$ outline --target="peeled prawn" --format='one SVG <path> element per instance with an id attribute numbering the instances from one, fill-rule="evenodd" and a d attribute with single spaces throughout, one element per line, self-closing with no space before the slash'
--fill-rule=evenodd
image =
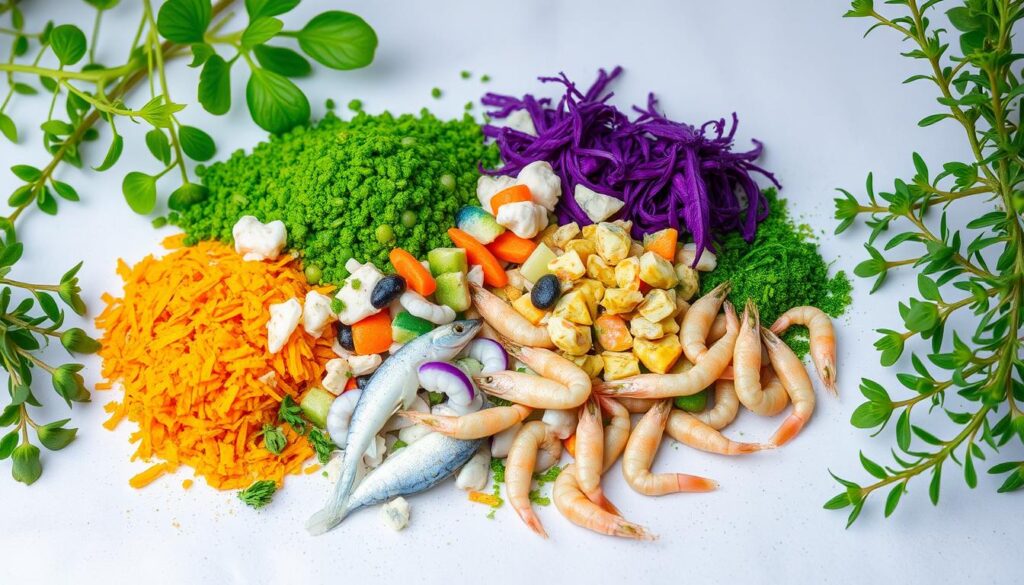
<path id="1" fill-rule="evenodd" d="M 836 342 L 834 328 L 830 317 L 818 308 L 810 306 L 801 306 L 790 309 L 780 316 L 770 328 L 773 333 L 780 335 L 792 325 L 802 325 L 808 328 L 810 347 L 810 354 L 818 375 L 827 390 L 833 394 L 837 394 L 836 383 L 837 374 L 836 365 Z"/>
<path id="2" fill-rule="evenodd" d="M 592 384 L 589 375 L 574 363 L 550 350 L 536 347 L 524 347 L 506 342 L 506 347 L 511 355 L 525 364 L 538 375 L 533 375 L 511 371 L 506 371 L 473 377 L 479 387 L 492 395 L 520 404 L 534 408 L 555 409 L 568 409 L 577 407 L 587 400 L 591 392 Z"/>
<path id="3" fill-rule="evenodd" d="M 552 498 L 559 512 L 572 523 L 597 533 L 640 540 L 654 540 L 654 536 L 641 526 L 628 521 L 602 508 L 588 499 L 580 489 L 576 475 L 575 465 L 569 464 L 559 475 L 554 485 Z"/>
<path id="4" fill-rule="evenodd" d="M 591 501 L 612 513 L 619 514 L 618 510 L 614 506 L 604 495 L 601 485 L 601 478 L 604 468 L 604 430 L 600 407 L 595 397 L 591 397 L 581 408 L 575 436 L 575 460 L 577 480 L 582 491 Z"/>
<path id="5" fill-rule="evenodd" d="M 547 348 L 555 347 L 546 327 L 534 325 L 506 302 L 484 288 L 473 285 L 471 294 L 474 306 L 486 322 L 490 326 L 502 336 L 517 344 L 530 347 Z"/>
<path id="6" fill-rule="evenodd" d="M 630 412 L 618 400 L 602 395 L 596 395 L 602 410 L 610 416 L 609 424 L 603 428 L 604 440 L 602 474 L 608 470 L 618 459 L 622 453 L 628 440 L 631 428 Z"/>
<path id="7" fill-rule="evenodd" d="M 709 411 L 698 414 L 706 415 L 703 421 L 698 415 L 676 409 L 671 412 L 665 431 L 677 441 L 700 450 L 725 455 L 735 455 L 755 452 L 773 446 L 733 441 L 721 434 L 718 429 L 723 427 L 735 417 L 735 411 L 738 407 L 738 402 L 730 381 L 720 380 L 716 384 L 716 403 L 727 403 L 723 410 L 728 408 L 728 396 L 731 395 L 731 402 L 735 404 L 732 414 L 723 416 L 714 412 L 719 405 Z M 717 427 L 704 421 L 706 420 L 722 424 Z"/>
<path id="8" fill-rule="evenodd" d="M 681 325 L 680 338 L 684 354 L 690 362 L 695 364 L 708 350 L 706 345 L 709 333 L 723 303 L 729 294 L 731 286 L 728 281 L 723 283 L 693 303 L 686 312 Z"/>
<path id="9" fill-rule="evenodd" d="M 615 398 L 630 414 L 642 414 L 647 412 L 654 404 L 655 400 L 642 398 L 634 398 L 621 396 Z"/>
<path id="10" fill-rule="evenodd" d="M 683 373 L 673 374 L 643 374 L 609 382 L 602 382 L 595 388 L 597 392 L 615 397 L 654 398 L 666 398 L 696 394 L 716 381 L 726 369 L 732 359 L 733 351 L 739 328 L 738 319 L 732 306 L 726 301 L 727 333 L 708 350 L 695 366 Z"/>
<path id="11" fill-rule="evenodd" d="M 460 416 L 446 416 L 414 411 L 399 411 L 398 415 L 415 423 L 423 424 L 432 430 L 456 439 L 469 440 L 493 436 L 525 419 L 533 410 L 528 407 L 516 404 L 509 406 L 488 408 Z"/>
<path id="12" fill-rule="evenodd" d="M 789 347 L 770 330 L 762 328 L 761 332 L 774 370 L 793 404 L 793 410 L 770 441 L 773 445 L 780 446 L 794 438 L 809 420 L 814 411 L 815 397 L 810 379 L 801 361 Z"/>
<path id="13" fill-rule="evenodd" d="M 733 370 L 736 394 L 739 400 L 746 408 L 759 415 L 766 416 L 774 416 L 783 410 L 788 402 L 788 395 L 780 385 L 762 385 L 762 350 L 759 315 L 755 305 L 748 299 L 733 355 Z"/>
<path id="14" fill-rule="evenodd" d="M 546 538 L 547 534 L 532 507 L 529 496 L 534 470 L 539 466 L 543 469 L 556 463 L 561 454 L 562 444 L 547 425 L 540 421 L 532 421 L 525 424 L 516 436 L 507 455 L 505 473 L 506 493 L 510 504 L 526 524 L 537 533 Z M 544 457 L 546 465 L 539 465 L 538 460 Z"/>
<path id="15" fill-rule="evenodd" d="M 652 473 L 650 469 L 660 445 L 672 407 L 671 400 L 664 400 L 657 403 L 639 421 L 631 434 L 623 455 L 623 475 L 630 487 L 642 494 L 655 496 L 681 492 L 705 492 L 713 490 L 717 487 L 717 483 L 709 479 L 692 475 L 673 473 Z"/>

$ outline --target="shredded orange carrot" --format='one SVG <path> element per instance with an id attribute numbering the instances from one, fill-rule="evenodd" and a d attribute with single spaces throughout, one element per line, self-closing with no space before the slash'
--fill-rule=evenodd
<path id="1" fill-rule="evenodd" d="M 190 489 L 193 485 L 193 480 L 189 479 L 184 479 L 182 483 L 182 488 L 186 490 Z"/>
<path id="2" fill-rule="evenodd" d="M 468 494 L 468 499 L 473 502 L 483 504 L 493 507 L 501 505 L 501 501 L 496 495 L 475 491 L 470 491 Z"/>
<path id="3" fill-rule="evenodd" d="M 112 430 L 124 417 L 138 425 L 130 440 L 138 444 L 133 459 L 162 460 L 129 480 L 132 487 L 140 488 L 186 464 L 217 489 L 241 489 L 262 478 L 281 483 L 284 475 L 300 473 L 313 452 L 308 442 L 286 425 L 282 425 L 289 444 L 279 456 L 265 450 L 260 432 L 264 423 L 277 424 L 278 406 L 286 393 L 298 401 L 302 392 L 322 378 L 325 363 L 332 358 L 333 329 L 317 340 L 298 327 L 279 354 L 267 353 L 268 305 L 294 298 L 303 299 L 309 288 L 301 271 L 289 257 L 273 262 L 246 262 L 230 248 L 220 243 L 206 242 L 185 248 L 179 235 L 163 242 L 170 252 L 159 259 L 149 255 L 133 267 L 119 260 L 117 271 L 124 281 L 124 297 L 103 296 L 106 307 L 95 323 L 102 331 L 103 389 L 111 388 L 118 381 L 124 390 L 124 399 L 106 406 L 110 416 L 104 426 Z"/>

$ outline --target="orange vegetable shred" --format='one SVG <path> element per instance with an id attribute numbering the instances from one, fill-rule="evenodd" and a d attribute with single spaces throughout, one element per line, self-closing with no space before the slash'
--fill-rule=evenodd
<path id="1" fill-rule="evenodd" d="M 185 464 L 217 489 L 241 489 L 262 478 L 280 483 L 286 474 L 298 474 L 314 450 L 287 425 L 282 425 L 289 444 L 279 456 L 266 451 L 258 434 L 264 423 L 276 423 L 280 402 L 286 394 L 298 401 L 303 391 L 321 380 L 326 362 L 332 358 L 333 327 L 316 340 L 299 326 L 279 353 L 267 353 L 267 326 L 269 305 L 304 296 L 309 289 L 301 270 L 287 257 L 274 262 L 246 262 L 229 247 L 211 241 L 183 248 L 181 236 L 173 236 L 163 243 L 171 251 L 160 259 L 149 255 L 133 267 L 119 260 L 118 271 L 124 282 L 123 298 L 104 295 L 105 309 L 95 322 L 102 331 L 103 382 L 97 389 L 111 389 L 115 383 L 124 388 L 122 400 L 105 405 L 110 417 L 104 426 L 113 430 L 125 417 L 139 426 L 129 439 L 138 445 L 132 460 L 159 461 L 129 480 L 132 487 L 140 488 Z"/>

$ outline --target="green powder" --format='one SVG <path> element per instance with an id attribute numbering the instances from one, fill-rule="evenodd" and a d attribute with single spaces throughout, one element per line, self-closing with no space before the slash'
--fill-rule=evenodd
<path id="1" fill-rule="evenodd" d="M 778 197 L 774 188 L 765 192 L 771 208 L 769 216 L 759 227 L 753 243 L 747 243 L 738 233 L 730 233 L 717 242 L 718 267 L 702 278 L 701 295 L 727 280 L 732 283 L 731 302 L 741 311 L 748 299 L 753 299 L 758 308 L 763 326 L 768 326 L 787 310 L 796 306 L 809 305 L 817 307 L 833 317 L 841 316 L 851 302 L 851 283 L 842 270 L 830 278 L 827 264 L 819 253 L 810 226 L 795 224 L 789 216 L 785 200 Z M 809 349 L 805 328 L 795 326 L 783 337 L 799 356 L 806 355 Z"/>
<path id="2" fill-rule="evenodd" d="M 441 121 L 424 109 L 419 116 L 357 113 L 351 120 L 343 120 L 330 113 L 314 127 L 298 128 L 256 146 L 249 155 L 239 150 L 226 161 L 196 170 L 209 190 L 209 197 L 184 211 L 178 223 L 186 231 L 188 244 L 207 239 L 232 240 L 232 227 L 242 215 L 252 215 L 264 222 L 282 220 L 288 228 L 288 246 L 302 258 L 308 274 L 320 274 L 320 281 L 337 284 L 348 275 L 343 265 L 350 258 L 373 262 L 384 271 L 390 268 L 388 253 L 396 245 L 421 258 L 432 248 L 451 246 L 446 234 L 459 208 L 474 201 L 479 162 L 490 168 L 497 164 L 497 149 L 485 146 L 479 126 L 468 115 L 459 120 Z"/>

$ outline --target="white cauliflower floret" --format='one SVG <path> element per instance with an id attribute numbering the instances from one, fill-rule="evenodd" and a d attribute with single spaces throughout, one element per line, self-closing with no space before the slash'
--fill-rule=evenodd
<path id="1" fill-rule="evenodd" d="M 383 275 L 371 262 L 360 266 L 350 274 L 334 297 L 341 302 L 341 310 L 338 314 L 339 321 L 347 325 L 351 325 L 363 319 L 380 311 L 371 304 L 370 299 L 372 290 Z"/>
<path id="2" fill-rule="evenodd" d="M 491 199 L 498 193 L 516 184 L 516 178 L 509 176 L 491 176 L 483 175 L 478 178 L 476 193 L 481 205 L 484 209 L 489 211 L 491 208 Z"/>
<path id="3" fill-rule="evenodd" d="M 411 509 L 410 505 L 403 497 L 399 496 L 381 507 L 381 516 L 386 526 L 396 531 L 400 531 L 407 527 L 410 517 Z"/>
<path id="4" fill-rule="evenodd" d="M 537 136 L 537 132 L 530 113 L 524 108 L 516 110 L 509 114 L 505 119 L 505 127 L 518 131 L 531 136 Z"/>
<path id="5" fill-rule="evenodd" d="M 340 357 L 328 361 L 325 366 L 325 375 L 321 383 L 324 388 L 336 396 L 342 393 L 348 381 L 353 375 L 348 359 Z"/>
<path id="6" fill-rule="evenodd" d="M 574 199 L 590 220 L 594 223 L 599 223 L 604 221 L 615 214 L 624 206 L 624 202 L 608 195 L 599 193 L 581 184 L 576 184 L 574 191 Z"/>
<path id="7" fill-rule="evenodd" d="M 264 224 L 255 217 L 247 215 L 239 219 L 233 227 L 232 233 L 235 244 L 235 251 L 243 256 L 245 261 L 273 260 L 277 259 L 286 242 L 287 235 L 284 223 L 278 220 Z"/>
<path id="8" fill-rule="evenodd" d="M 457 475 L 456 480 L 456 486 L 461 489 L 466 490 L 474 490 L 478 491 L 485 488 L 490 474 L 490 466 L 491 454 L 489 446 L 484 444 L 460 470 Z"/>
<path id="9" fill-rule="evenodd" d="M 531 239 L 548 225 L 547 209 L 533 202 L 516 202 L 503 205 L 498 209 L 497 223 L 509 229 L 516 235 L 522 238 Z"/>
<path id="10" fill-rule="evenodd" d="M 561 179 L 555 174 L 550 164 L 545 161 L 536 161 L 524 167 L 517 176 L 516 183 L 527 186 L 530 190 L 533 201 L 549 211 L 553 211 L 562 193 Z"/>
<path id="11" fill-rule="evenodd" d="M 325 329 L 337 316 L 331 309 L 331 298 L 316 291 L 309 291 L 306 296 L 303 308 L 303 313 L 302 320 L 305 331 L 311 335 L 317 338 L 321 337 Z"/>
<path id="12" fill-rule="evenodd" d="M 269 306 L 270 318 L 267 324 L 268 336 L 268 351 L 273 354 L 281 350 L 297 327 L 302 316 L 302 307 L 297 299 L 292 298 L 283 303 L 274 304 Z"/>
<path id="13" fill-rule="evenodd" d="M 363 376 L 372 373 L 380 366 L 383 360 L 380 354 L 370 354 L 368 355 L 355 355 L 348 358 L 349 365 L 350 365 L 354 376 Z"/>

